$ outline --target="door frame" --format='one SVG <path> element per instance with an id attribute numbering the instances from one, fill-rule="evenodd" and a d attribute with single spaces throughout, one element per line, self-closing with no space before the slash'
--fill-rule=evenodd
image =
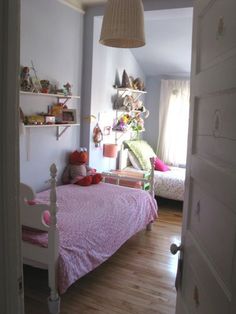
<path id="1" fill-rule="evenodd" d="M 0 305 L 1 311 L 5 314 L 24 314 L 24 297 L 22 279 L 21 233 L 20 222 L 19 197 L 19 184 L 20 180 L 19 171 L 19 93 L 18 78 L 20 59 L 20 0 L 9 0 L 7 1 L 0 1 L 0 40 L 1 44 L 0 55 L 0 109 L 1 117 L 4 117 L 0 125 L 1 130 L 0 135 L 1 146 L 0 161 L 1 184 L 0 197 L 0 246 L 1 250 L 0 259 Z M 175 0 L 171 0 L 166 4 L 148 2 L 144 4 L 146 10 L 151 10 L 168 9 L 189 7 L 193 7 L 193 0 Z"/>
<path id="2" fill-rule="evenodd" d="M 1 44 L 0 55 L 0 113 L 2 118 L 0 126 L 0 139 L 1 143 L 0 164 L 1 181 L 0 200 L 0 246 L 1 250 L 0 259 L 0 304 L 1 312 L 7 314 L 24 314 L 22 271 L 21 246 L 20 213 L 19 208 L 19 92 L 18 81 L 20 50 L 20 0 L 0 1 L 0 40 Z"/>

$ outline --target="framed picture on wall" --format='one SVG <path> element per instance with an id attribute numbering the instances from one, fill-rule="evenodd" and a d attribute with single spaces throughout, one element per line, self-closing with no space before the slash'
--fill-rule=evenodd
<path id="1" fill-rule="evenodd" d="M 62 112 L 62 123 L 76 123 L 76 110 L 74 109 L 63 109 Z"/>

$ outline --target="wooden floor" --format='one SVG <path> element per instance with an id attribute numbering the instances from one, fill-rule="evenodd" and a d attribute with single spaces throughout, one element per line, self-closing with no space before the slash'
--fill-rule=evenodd
<path id="1" fill-rule="evenodd" d="M 178 202 L 173 202 L 162 200 L 158 200 L 159 210 L 159 217 L 153 226 L 153 230 L 149 232 L 145 230 L 136 235 L 128 241 L 106 262 L 90 273 L 79 280 L 72 286 L 67 291 L 61 298 L 61 314 L 90 314 L 94 313 L 113 314 L 173 314 L 175 311 L 175 304 L 176 294 L 174 285 L 177 261 L 177 257 L 170 254 L 169 249 L 171 242 L 180 243 L 180 238 L 182 215 L 182 204 Z M 25 301 L 25 314 L 44 314 L 48 313 L 46 299 L 48 295 L 47 280 L 47 272 L 29 267 L 24 267 Z"/>

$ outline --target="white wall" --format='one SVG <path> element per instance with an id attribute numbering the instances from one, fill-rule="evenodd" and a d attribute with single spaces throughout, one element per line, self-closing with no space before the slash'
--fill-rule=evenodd
<path id="1" fill-rule="evenodd" d="M 122 49 L 103 47 L 98 43 L 100 29 L 99 24 L 99 17 L 103 15 L 104 9 L 104 5 L 88 8 L 85 15 L 83 51 L 85 57 L 83 61 L 83 79 L 82 100 L 83 104 L 82 111 L 82 116 L 93 114 L 97 115 L 98 112 L 105 112 L 110 111 L 111 105 L 111 97 L 114 93 L 112 86 L 114 83 L 116 70 L 121 75 L 124 68 L 135 76 L 134 69 L 137 69 L 137 73 L 145 80 L 144 72 L 137 63 L 135 59 L 131 62 L 131 57 L 127 55 L 128 49 L 124 53 Z M 158 126 L 158 108 L 156 107 L 158 103 L 158 88 L 154 81 L 146 80 L 147 94 L 145 101 L 145 105 L 151 109 L 151 115 L 145 122 L 146 131 L 144 135 L 151 143 L 155 150 L 157 134 Z M 92 142 L 92 130 L 95 124 L 91 124 L 83 122 L 81 133 L 81 146 L 85 146 L 89 148 L 90 156 L 90 164 L 99 170 L 103 170 L 114 167 L 114 162 L 108 163 L 106 159 L 102 157 L 102 149 L 95 150 Z M 193 0 L 143 0 L 145 11 L 179 8 L 193 7 Z M 103 142 L 108 142 L 109 138 L 105 138 Z"/>
<path id="2" fill-rule="evenodd" d="M 81 94 L 82 48 L 83 24 L 83 15 L 80 13 L 62 4 L 56 0 L 21 0 L 21 54 L 20 58 L 21 64 L 29 67 L 32 59 L 40 79 L 48 79 L 52 81 L 57 81 L 60 87 L 68 81 L 72 84 L 72 90 L 73 94 Z M 62 171 L 67 162 L 68 153 L 79 147 L 79 141 L 80 131 L 79 127 L 73 127 L 68 130 L 59 141 L 56 141 L 56 128 L 43 128 L 30 130 L 30 137 L 28 131 L 20 137 L 20 169 L 21 181 L 29 184 L 38 191 L 47 187 L 46 181 L 49 177 L 49 167 L 52 162 L 55 162 L 59 171 L 59 178 Z M 20 96 L 20 106 L 25 114 L 30 114 L 47 110 L 47 105 L 52 104 L 53 100 L 48 98 L 33 96 Z M 80 100 L 73 100 L 68 104 L 69 108 L 75 108 L 79 110 Z"/>
<path id="3" fill-rule="evenodd" d="M 161 76 L 157 76 L 153 77 L 147 77 L 146 84 L 147 89 L 146 102 L 146 106 L 147 108 L 150 112 L 150 114 L 145 125 L 145 131 L 143 135 L 144 140 L 145 140 L 151 145 L 154 150 L 155 151 L 156 151 L 157 141 L 159 130 L 159 110 L 160 92 L 161 80 Z"/>
<path id="4" fill-rule="evenodd" d="M 145 75 L 130 50 L 131 49 L 120 49 L 107 47 L 99 44 L 99 40 L 101 27 L 101 18 L 96 17 L 94 21 L 93 51 L 92 70 L 91 99 L 91 114 L 101 118 L 100 119 L 99 123 L 103 131 L 104 126 L 108 125 L 112 126 L 116 113 L 113 109 L 113 99 L 116 94 L 116 90 L 112 85 L 121 83 L 124 68 L 129 76 L 140 77 L 145 81 Z M 110 136 L 105 136 L 102 145 L 96 149 L 92 139 L 93 129 L 96 123 L 91 124 L 89 149 L 90 153 L 90 165 L 100 171 L 115 167 L 115 160 L 108 160 L 102 156 L 103 148 L 102 149 L 103 143 L 109 142 L 114 143 L 115 135 L 113 131 Z"/>

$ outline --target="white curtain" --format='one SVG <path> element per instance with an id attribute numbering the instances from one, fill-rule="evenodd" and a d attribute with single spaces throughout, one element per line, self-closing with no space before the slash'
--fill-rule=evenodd
<path id="1" fill-rule="evenodd" d="M 188 126 L 190 91 L 190 84 L 189 80 L 161 80 L 161 90 L 159 112 L 159 134 L 157 148 L 157 155 L 168 164 L 176 166 L 186 165 L 187 145 Z"/>

